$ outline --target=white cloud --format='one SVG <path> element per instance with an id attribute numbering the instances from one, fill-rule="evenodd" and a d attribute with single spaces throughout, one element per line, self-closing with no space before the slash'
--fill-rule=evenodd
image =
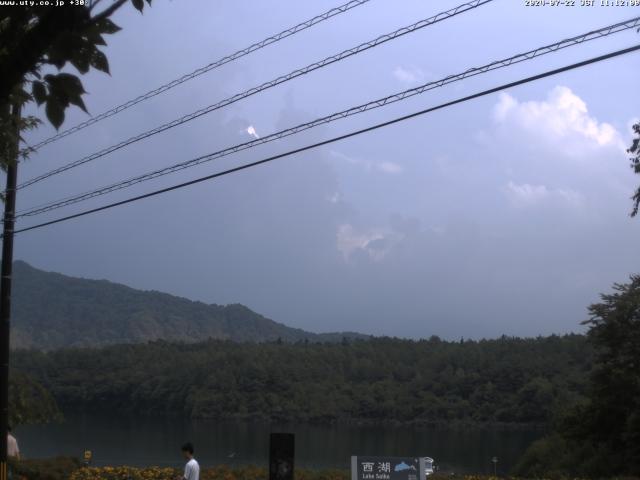
<path id="1" fill-rule="evenodd" d="M 337 248 L 347 260 L 356 249 L 366 249 L 368 244 L 373 241 L 384 237 L 381 233 L 369 231 L 370 232 L 358 232 L 351 224 L 344 224 L 339 227 L 337 233 Z"/>
<path id="2" fill-rule="evenodd" d="M 549 196 L 549 190 L 543 185 L 534 186 L 529 184 L 524 184 L 518 185 L 510 181 L 506 187 L 507 193 L 515 204 L 524 205 L 533 205 L 539 203 Z"/>
<path id="3" fill-rule="evenodd" d="M 339 151 L 331 150 L 330 155 L 335 158 L 343 161 L 352 165 L 356 165 L 361 166 L 367 170 L 371 170 L 372 162 L 362 159 L 349 156 Z"/>
<path id="4" fill-rule="evenodd" d="M 327 200 L 331 203 L 335 204 L 339 202 L 341 200 L 341 196 L 339 192 L 334 192 L 333 194 L 327 197 Z"/>
<path id="5" fill-rule="evenodd" d="M 585 202 L 585 197 L 581 193 L 574 190 L 568 189 L 557 189 L 553 192 L 557 195 L 567 203 L 572 206 L 576 206 L 577 207 L 582 206 Z"/>
<path id="6" fill-rule="evenodd" d="M 246 131 L 249 135 L 255 137 L 253 138 L 258 139 L 260 138 L 256 131 L 255 127 L 252 125 L 250 125 L 246 130 Z"/>
<path id="7" fill-rule="evenodd" d="M 589 114 L 586 103 L 566 86 L 556 86 L 549 94 L 547 100 L 520 102 L 507 93 L 502 93 L 498 102 L 494 107 L 493 114 L 494 119 L 497 123 L 513 125 L 526 132 L 536 134 L 557 145 L 564 145 L 571 151 L 582 150 L 586 147 L 591 148 L 612 146 L 624 150 L 624 144 L 619 133 L 613 126 L 605 122 L 600 122 L 594 117 Z"/>
<path id="8" fill-rule="evenodd" d="M 578 207 L 584 203 L 584 197 L 579 192 L 569 189 L 563 189 L 559 188 L 551 189 L 544 185 L 518 184 L 510 181 L 505 188 L 505 192 L 514 207 L 529 207 L 551 203 L 563 203 L 571 206 Z"/>
<path id="9" fill-rule="evenodd" d="M 399 81 L 403 83 L 409 84 L 420 83 L 424 82 L 426 75 L 424 71 L 419 68 L 415 67 L 405 67 L 397 66 L 393 71 L 394 77 Z"/>
<path id="10" fill-rule="evenodd" d="M 403 172 L 404 171 L 403 167 L 395 163 L 386 161 L 388 162 L 383 162 L 377 165 L 377 168 L 381 171 L 385 173 L 394 174 L 398 174 Z"/>
<path id="11" fill-rule="evenodd" d="M 338 227 L 336 247 L 348 262 L 353 254 L 360 251 L 366 253 L 371 260 L 380 261 L 386 256 L 391 249 L 403 237 L 400 234 L 382 229 L 371 229 L 363 231 L 358 230 L 350 224 L 344 224 Z"/>
<path id="12" fill-rule="evenodd" d="M 387 174 L 398 174 L 403 172 L 404 168 L 400 165 L 396 163 L 388 161 L 385 161 L 377 163 L 369 160 L 352 157 L 337 151 L 333 150 L 329 154 L 333 157 L 343 161 L 352 165 L 358 166 L 362 168 L 367 172 L 374 171 Z"/>
<path id="13" fill-rule="evenodd" d="M 499 122 L 503 122 L 507 119 L 507 115 L 512 111 L 517 108 L 518 104 L 517 100 L 507 93 L 500 93 L 500 98 L 498 104 L 495 105 L 494 110 L 494 119 Z"/>

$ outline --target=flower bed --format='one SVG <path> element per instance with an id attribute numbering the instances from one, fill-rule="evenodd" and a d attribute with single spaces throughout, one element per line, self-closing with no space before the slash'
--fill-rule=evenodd
<path id="1" fill-rule="evenodd" d="M 173 480 L 183 471 L 173 468 L 164 468 L 156 467 L 140 468 L 121 466 L 123 467 L 94 467 L 82 468 L 73 472 L 69 480 Z M 232 468 L 224 466 L 205 468 L 201 471 L 200 480 L 268 480 L 268 473 L 265 468 L 255 467 L 244 467 Z M 305 470 L 296 470 L 296 480 L 350 480 L 350 472 L 342 471 L 322 471 L 317 472 Z"/>
<path id="2" fill-rule="evenodd" d="M 175 480 L 177 476 L 182 474 L 182 470 L 177 468 L 155 467 L 140 468 L 123 466 L 91 467 L 79 467 L 79 460 L 61 457 L 55 459 L 12 462 L 15 474 L 14 479 L 23 480 Z M 266 468 L 248 466 L 244 467 L 217 466 L 219 467 L 205 468 L 201 471 L 200 480 L 268 480 L 268 473 Z M 351 480 L 350 472 L 346 470 L 332 470 L 316 471 L 300 469 L 295 470 L 295 480 Z M 499 479 L 491 476 L 477 475 L 452 476 L 435 474 L 428 480 L 525 480 L 512 477 L 503 477 Z M 640 478 L 634 479 L 629 478 L 620 480 L 640 480 Z M 581 480 L 579 479 L 564 479 L 568 480 Z"/>

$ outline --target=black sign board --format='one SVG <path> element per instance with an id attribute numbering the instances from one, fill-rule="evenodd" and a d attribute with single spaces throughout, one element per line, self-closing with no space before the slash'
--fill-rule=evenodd
<path id="1" fill-rule="evenodd" d="M 288 433 L 272 433 L 270 437 L 270 461 L 269 480 L 293 480 L 294 468 L 295 444 L 294 434 Z"/>
<path id="2" fill-rule="evenodd" d="M 382 457 L 360 456 L 351 456 L 351 480 L 425 480 L 425 462 L 424 458 L 418 457 Z"/>

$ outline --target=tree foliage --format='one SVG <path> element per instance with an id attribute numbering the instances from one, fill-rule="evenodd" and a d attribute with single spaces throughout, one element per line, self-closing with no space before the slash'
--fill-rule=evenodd
<path id="1" fill-rule="evenodd" d="M 638 123 L 633 126 L 633 131 L 636 136 L 632 141 L 632 144 L 628 151 L 632 156 L 630 157 L 631 167 L 636 174 L 640 174 L 640 123 Z M 633 202 L 633 206 L 631 215 L 632 217 L 637 215 L 640 207 L 640 188 L 639 186 L 632 198 Z"/>
<path id="2" fill-rule="evenodd" d="M 526 455 L 520 473 L 527 475 L 536 474 L 532 466 L 545 463 L 548 469 L 560 474 L 596 476 L 629 475 L 640 476 L 640 276 L 634 275 L 627 284 L 614 284 L 614 293 L 602 295 L 602 301 L 590 307 L 591 318 L 585 322 L 589 326 L 588 339 L 594 350 L 594 365 L 590 378 L 586 401 L 569 410 L 555 426 L 556 434 L 537 443 Z M 553 456 L 547 457 L 546 453 L 555 451 Z"/>
<path id="3" fill-rule="evenodd" d="M 158 341 L 143 345 L 123 345 L 94 349 L 68 349 L 49 352 L 14 351 L 14 363 L 49 387 L 62 409 L 105 411 L 146 415 L 182 415 L 197 418 L 317 422 L 386 422 L 436 424 L 542 424 L 549 421 L 558 410 L 583 398 L 590 364 L 590 350 L 583 335 L 532 339 L 504 338 L 496 340 L 449 342 L 438 339 L 415 341 L 386 338 L 338 343 L 238 343 L 214 340 L 198 344 L 183 344 Z"/>
<path id="4" fill-rule="evenodd" d="M 9 423 L 13 425 L 36 424 L 42 424 L 61 419 L 61 414 L 54 399 L 49 391 L 31 377 L 23 373 L 15 371 L 11 373 L 9 388 Z"/>
<path id="5" fill-rule="evenodd" d="M 11 122 L 10 107 L 32 101 L 44 106 L 47 119 L 58 129 L 64 121 L 66 109 L 73 105 L 87 111 L 82 96 L 86 93 L 79 77 L 63 70 L 69 63 L 81 74 L 85 74 L 92 68 L 109 74 L 109 64 L 106 56 L 100 47 L 107 45 L 103 37 L 121 30 L 109 18 L 128 1 L 142 13 L 144 0 L 116 0 L 99 12 L 98 7 L 104 0 L 97 0 L 79 5 L 61 7 L 36 5 L 27 7 L 5 7 L 0 12 L 0 99 L 0 160 L 3 166 L 13 159 L 11 152 L 18 139 L 10 127 Z M 37 119 L 29 117 L 21 131 L 38 125 Z M 152 0 L 145 0 L 150 5 Z"/>

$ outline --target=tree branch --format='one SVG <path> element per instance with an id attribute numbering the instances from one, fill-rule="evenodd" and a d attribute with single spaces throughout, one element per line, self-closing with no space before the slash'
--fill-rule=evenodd
<path id="1" fill-rule="evenodd" d="M 32 28 L 28 29 L 21 39 L 12 46 L 11 53 L 0 60 L 0 70 L 7 73 L 0 76 L 0 101 L 7 101 L 13 90 L 42 59 L 50 45 L 62 34 L 72 31 L 81 32 L 91 27 L 102 20 L 108 18 L 130 0 L 117 0 L 110 6 L 94 16 L 78 24 L 78 16 L 73 14 L 71 10 L 53 8 L 49 9 L 39 18 L 37 23 Z"/>
<path id="2" fill-rule="evenodd" d="M 100 13 L 91 18 L 90 25 L 94 23 L 103 19 L 108 18 L 125 4 L 129 0 L 117 0 L 114 4 L 104 10 Z"/>

